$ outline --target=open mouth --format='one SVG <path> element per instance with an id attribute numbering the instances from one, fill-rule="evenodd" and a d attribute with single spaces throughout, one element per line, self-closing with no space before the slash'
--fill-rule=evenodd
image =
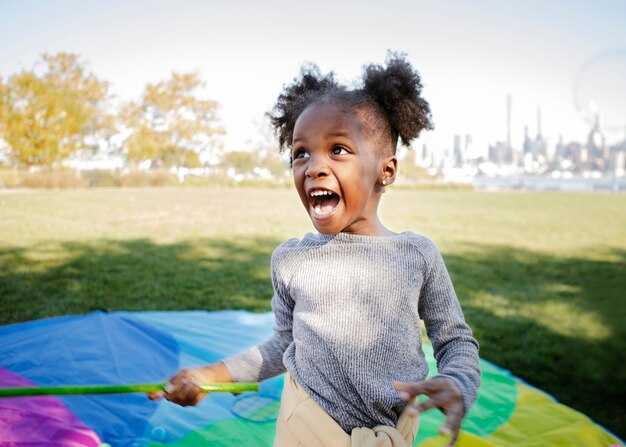
<path id="1" fill-rule="evenodd" d="M 323 189 L 315 189 L 309 192 L 311 206 L 315 215 L 319 217 L 323 217 L 331 214 L 337 207 L 340 201 L 339 195 L 329 190 Z"/>

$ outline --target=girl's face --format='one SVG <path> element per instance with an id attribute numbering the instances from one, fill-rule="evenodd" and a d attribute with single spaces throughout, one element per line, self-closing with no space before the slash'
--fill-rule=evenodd
<path id="1" fill-rule="evenodd" d="M 377 210 L 382 190 L 380 183 L 384 176 L 387 180 L 387 185 L 393 181 L 396 170 L 396 157 L 392 155 L 384 157 L 375 145 L 375 139 L 366 137 L 362 129 L 363 124 L 357 113 L 332 104 L 313 104 L 303 112 L 295 123 L 292 146 L 292 166 L 295 185 L 304 206 L 317 230 L 321 233 L 329 235 L 344 232 L 366 235 L 385 235 L 390 232 L 384 228 L 378 219 Z"/>

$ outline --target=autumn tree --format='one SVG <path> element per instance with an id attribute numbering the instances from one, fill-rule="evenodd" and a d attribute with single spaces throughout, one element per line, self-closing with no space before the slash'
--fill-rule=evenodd
<path id="1" fill-rule="evenodd" d="M 258 153 L 246 151 L 230 151 L 224 153 L 222 156 L 222 166 L 226 168 L 231 168 L 238 174 L 251 174 L 255 168 L 259 166 Z"/>
<path id="2" fill-rule="evenodd" d="M 19 166 L 53 166 L 77 151 L 94 146 L 99 137 L 100 133 L 110 129 L 111 117 L 104 112 L 108 98 L 108 83 L 101 80 L 87 70 L 77 55 L 63 52 L 55 55 L 43 54 L 41 62 L 35 66 L 40 69 L 24 70 L 10 77 L 4 82 L 0 81 L 0 136 L 8 146 L 8 157 Z"/>
<path id="3" fill-rule="evenodd" d="M 126 126 L 131 132 L 125 144 L 129 161 L 132 165 L 145 160 L 161 160 L 165 166 L 192 167 L 200 165 L 199 155 L 204 151 L 214 149 L 220 146 L 222 137 L 226 132 L 220 124 L 217 113 L 218 105 L 215 101 L 199 98 L 196 93 L 204 84 L 195 73 L 181 74 L 174 72 L 170 79 L 156 84 L 147 84 L 140 102 L 126 105 L 123 114 Z"/>

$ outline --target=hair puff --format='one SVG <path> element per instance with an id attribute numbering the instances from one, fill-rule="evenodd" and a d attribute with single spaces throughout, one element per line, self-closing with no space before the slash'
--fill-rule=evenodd
<path id="1" fill-rule="evenodd" d="M 433 128 L 429 103 L 422 96 L 422 85 L 420 75 L 411 65 L 402 53 L 388 52 L 386 66 L 371 64 L 364 67 L 363 82 L 363 91 L 370 95 L 383 109 L 387 115 L 388 121 L 394 136 L 400 138 L 403 144 L 409 145 L 411 140 L 418 137 L 422 130 Z"/>
<path id="2" fill-rule="evenodd" d="M 290 146 L 296 121 L 305 108 L 313 102 L 315 98 L 320 97 L 329 92 L 335 90 L 343 90 L 344 88 L 335 81 L 333 71 L 323 76 L 318 66 L 314 64 L 307 64 L 302 67 L 299 76 L 295 78 L 292 84 L 284 87 L 283 91 L 278 98 L 273 108 L 272 112 L 268 113 L 276 134 L 278 138 L 281 151 L 287 146 Z"/>
<path id="3" fill-rule="evenodd" d="M 285 85 L 272 110 L 268 115 L 278 138 L 281 151 L 291 145 L 295 123 L 304 110 L 313 103 L 324 101 L 343 104 L 355 110 L 369 110 L 369 117 L 372 131 L 385 141 L 383 146 L 391 148 L 394 152 L 399 138 L 403 144 L 408 146 L 413 139 L 419 136 L 421 130 L 433 128 L 429 104 L 421 97 L 422 87 L 420 75 L 406 59 L 406 54 L 389 51 L 387 56 L 386 65 L 369 64 L 364 67 L 362 82 L 362 87 L 350 90 L 336 81 L 333 72 L 323 75 L 315 64 L 307 64 L 302 67 L 300 73 L 290 85 Z"/>

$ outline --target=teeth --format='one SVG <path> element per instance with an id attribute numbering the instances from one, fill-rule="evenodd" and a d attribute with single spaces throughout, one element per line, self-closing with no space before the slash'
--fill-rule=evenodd
<path id="1" fill-rule="evenodd" d="M 333 193 L 333 192 L 326 190 L 315 190 L 310 193 L 310 195 L 313 197 L 327 195 L 332 195 Z"/>
<path id="2" fill-rule="evenodd" d="M 321 205 L 318 204 L 315 208 L 316 215 L 317 214 L 322 214 Z"/>

